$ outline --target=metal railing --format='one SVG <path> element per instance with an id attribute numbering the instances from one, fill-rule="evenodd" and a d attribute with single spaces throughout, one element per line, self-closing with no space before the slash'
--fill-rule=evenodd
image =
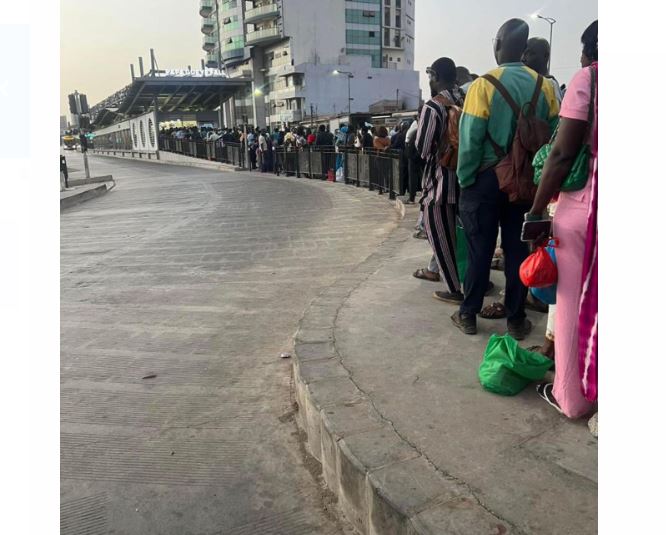
<path id="1" fill-rule="evenodd" d="M 342 179 L 344 183 L 375 190 L 380 194 L 387 193 L 392 200 L 398 195 L 405 194 L 407 178 L 403 166 L 401 175 L 401 154 L 396 151 L 378 151 L 374 149 L 358 149 L 351 147 L 315 146 L 307 146 L 299 150 L 283 146 L 274 148 L 269 166 L 265 166 L 264 171 L 277 173 L 282 172 L 288 176 L 305 177 L 310 179 L 331 180 Z M 182 140 L 161 136 L 159 140 L 159 150 L 207 160 L 230 164 L 247 169 L 259 169 L 260 162 L 256 154 L 245 149 L 243 144 L 235 142 Z"/>
<path id="2" fill-rule="evenodd" d="M 225 142 L 219 141 L 211 142 L 200 140 L 183 140 L 160 136 L 159 141 L 159 150 L 207 160 L 230 164 L 240 167 L 245 167 L 245 152 L 241 147 L 240 143 Z"/>

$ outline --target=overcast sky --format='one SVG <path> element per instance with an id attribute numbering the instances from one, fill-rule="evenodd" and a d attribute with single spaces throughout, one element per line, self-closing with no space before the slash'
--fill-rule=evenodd
<path id="1" fill-rule="evenodd" d="M 144 56 L 144 66 L 149 70 L 149 48 L 155 48 L 159 68 L 198 67 L 205 53 L 201 48 L 202 37 L 198 12 L 199 0 L 116 0 L 112 2 L 61 0 L 61 114 L 68 114 L 67 95 L 75 90 L 88 94 L 89 103 L 93 105 L 128 83 L 130 79 L 129 63 L 134 63 L 138 75 L 138 55 Z M 424 70 L 435 58 L 448 55 L 459 65 L 464 65 L 479 75 L 493 68 L 492 39 L 502 22 L 513 17 L 524 18 L 530 25 L 530 36 L 549 37 L 549 25 L 543 20 L 532 20 L 529 15 L 536 12 L 556 19 L 553 37 L 552 74 L 562 83 L 566 83 L 578 67 L 581 49 L 580 36 L 589 23 L 598 18 L 597 0 L 414 0 L 416 4 L 416 53 L 415 66 L 422 74 L 420 82 L 425 95 L 429 94 Z"/>

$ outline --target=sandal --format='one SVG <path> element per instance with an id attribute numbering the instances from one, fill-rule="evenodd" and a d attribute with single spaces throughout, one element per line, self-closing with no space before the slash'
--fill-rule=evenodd
<path id="1" fill-rule="evenodd" d="M 503 303 L 499 302 L 496 302 L 483 308 L 479 314 L 480 317 L 486 319 L 501 319 L 507 317 L 507 312 L 505 307 Z"/>
<path id="2" fill-rule="evenodd" d="M 434 282 L 440 282 L 441 280 L 439 273 L 429 271 L 427 268 L 419 268 L 412 274 L 415 278 L 429 281 Z"/>
<path id="3" fill-rule="evenodd" d="M 561 414 L 563 413 L 553 394 L 553 383 L 542 383 L 536 387 L 537 393 L 544 400 Z"/>

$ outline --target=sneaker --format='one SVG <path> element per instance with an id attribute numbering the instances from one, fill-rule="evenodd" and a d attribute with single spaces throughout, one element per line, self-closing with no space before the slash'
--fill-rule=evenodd
<path id="1" fill-rule="evenodd" d="M 434 298 L 444 302 L 460 305 L 464 301 L 464 297 L 463 293 L 459 292 L 449 292 L 437 291 L 432 294 Z"/>
<path id="2" fill-rule="evenodd" d="M 453 324 L 458 328 L 465 334 L 469 335 L 473 335 L 477 334 L 476 318 L 474 315 L 466 314 L 461 315 L 459 311 L 456 311 L 451 317 Z"/>
<path id="3" fill-rule="evenodd" d="M 413 234 L 413 237 L 417 239 L 423 239 L 423 240 L 427 239 L 427 236 L 424 230 L 419 230 L 419 231 Z"/>
<path id="4" fill-rule="evenodd" d="M 536 390 L 538 395 L 554 408 L 561 414 L 563 413 L 553 394 L 553 383 L 544 383 L 537 385 Z"/>
<path id="5" fill-rule="evenodd" d="M 520 324 L 513 324 L 507 321 L 507 326 L 508 334 L 516 340 L 520 341 L 525 339 L 529 335 L 532 330 L 533 326 L 529 319 L 525 318 Z"/>

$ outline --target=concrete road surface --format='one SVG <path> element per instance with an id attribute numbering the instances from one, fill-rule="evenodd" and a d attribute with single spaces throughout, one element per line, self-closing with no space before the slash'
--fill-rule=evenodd
<path id="1" fill-rule="evenodd" d="M 397 213 L 384 197 L 353 187 L 316 181 L 207 170 L 90 156 L 92 174 L 113 174 L 118 186 L 107 195 L 63 212 L 61 219 L 61 525 L 62 534 L 339 534 L 349 530 L 338 518 L 335 502 L 321 487 L 316 463 L 307 457 L 294 422 L 290 361 L 279 358 L 280 352 L 290 350 L 292 337 L 304 309 L 320 290 L 367 257 L 397 227 Z M 79 154 L 67 153 L 69 165 L 77 169 Z"/>

